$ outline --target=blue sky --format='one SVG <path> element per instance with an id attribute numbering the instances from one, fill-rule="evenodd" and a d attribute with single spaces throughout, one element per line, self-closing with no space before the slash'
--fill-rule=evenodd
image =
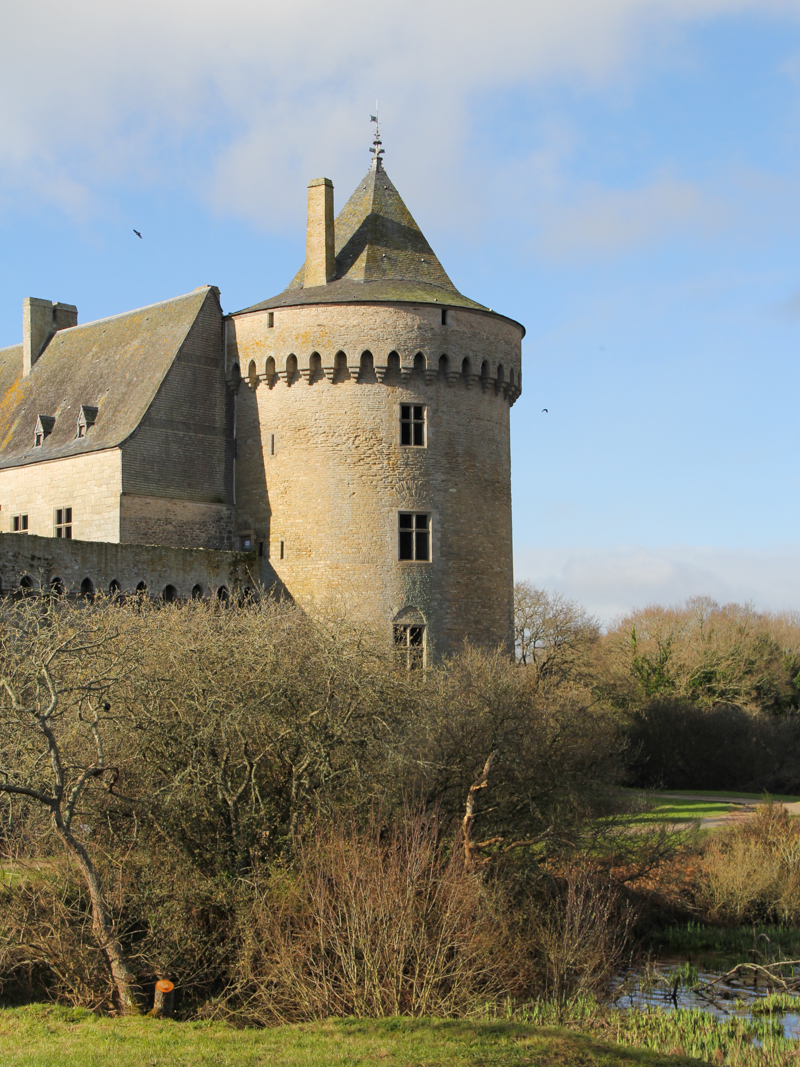
<path id="1" fill-rule="evenodd" d="M 498 0 L 490 6 L 469 0 L 414 0 L 390 7 L 361 2 L 142 1 L 135 5 L 43 0 L 34 5 L 4 5 L 0 85 L 0 346 L 20 341 L 22 297 L 37 296 L 78 304 L 81 322 L 153 302 L 210 282 L 220 287 L 225 310 L 235 310 L 283 289 L 303 259 L 305 188 L 310 177 L 330 176 L 340 206 L 369 166 L 370 112 L 379 97 L 388 172 L 461 291 L 525 323 L 523 395 L 512 410 L 516 574 L 568 594 L 605 619 L 636 605 L 700 595 L 751 601 L 761 608 L 800 608 L 800 425 L 796 413 L 800 383 L 800 0 Z"/>

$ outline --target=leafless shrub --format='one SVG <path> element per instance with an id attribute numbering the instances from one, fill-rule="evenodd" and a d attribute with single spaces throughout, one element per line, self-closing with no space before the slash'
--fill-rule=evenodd
<path id="1" fill-rule="evenodd" d="M 88 892 L 77 871 L 62 858 L 36 863 L 30 861 L 4 864 L 4 876 L 0 894 L 0 996 L 13 999 L 47 998 L 94 1010 L 113 1006 L 114 984 L 107 963 L 93 936 L 91 906 Z"/>
<path id="2" fill-rule="evenodd" d="M 586 858 L 578 858 L 570 863 L 557 879 L 546 903 L 533 912 L 531 923 L 531 933 L 541 967 L 545 995 L 565 1010 L 581 996 L 602 989 L 617 972 L 625 960 L 636 915 L 632 906 L 622 898 L 618 886 Z"/>
<path id="3" fill-rule="evenodd" d="M 754 921 L 775 921 L 795 925 L 800 919 L 800 825 L 789 817 L 783 805 L 771 804 L 758 805 L 754 817 L 727 831 L 713 836 L 705 847 L 699 874 L 698 894 L 700 903 L 710 916 L 738 923 Z"/>
<path id="4" fill-rule="evenodd" d="M 332 1015 L 375 1017 L 394 1015 L 463 1015 L 498 997 L 514 997 L 530 990 L 531 975 L 525 943 L 514 935 L 499 893 L 465 872 L 459 851 L 447 857 L 433 822 L 412 816 L 386 833 L 375 818 L 366 830 L 333 828 L 319 833 L 301 849 L 296 868 L 276 878 L 251 884 L 251 904 L 240 916 L 241 949 L 226 1008 L 245 1018 L 262 1022 L 316 1019 Z"/>

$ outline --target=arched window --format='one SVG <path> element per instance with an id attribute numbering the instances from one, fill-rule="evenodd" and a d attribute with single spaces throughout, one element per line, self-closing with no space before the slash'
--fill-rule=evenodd
<path id="1" fill-rule="evenodd" d="M 270 387 L 274 384 L 276 376 L 276 365 L 275 360 L 271 355 L 267 360 L 265 366 L 265 375 L 267 383 Z"/>
<path id="2" fill-rule="evenodd" d="M 361 354 L 359 374 L 357 379 L 359 383 L 370 382 L 376 382 L 377 380 L 374 368 L 374 362 L 372 352 L 366 351 Z"/>
<path id="3" fill-rule="evenodd" d="M 334 366 L 333 383 L 340 383 L 350 379 L 350 375 L 347 363 L 347 357 L 343 351 L 338 351 L 334 358 Z"/>
<path id="4" fill-rule="evenodd" d="M 237 389 L 241 382 L 241 370 L 238 363 L 234 363 L 231 367 L 230 374 L 230 380 L 233 387 Z"/>
<path id="5" fill-rule="evenodd" d="M 425 667 L 426 647 L 426 621 L 421 611 L 415 607 L 406 607 L 397 614 L 393 621 L 393 638 L 395 648 L 402 657 L 408 670 Z"/>
<path id="6" fill-rule="evenodd" d="M 228 605 L 230 598 L 229 592 L 226 586 L 224 584 L 218 588 L 216 596 L 218 601 L 224 606 Z"/>
<path id="7" fill-rule="evenodd" d="M 165 603 L 172 603 L 178 600 L 177 588 L 172 584 L 168 584 L 164 589 L 162 593 L 162 598 Z"/>
<path id="8" fill-rule="evenodd" d="M 496 390 L 501 390 L 503 386 L 504 382 L 504 369 L 502 364 L 499 364 L 497 368 L 496 381 Z"/>
<path id="9" fill-rule="evenodd" d="M 414 372 L 418 374 L 424 374 L 427 366 L 426 358 L 421 352 L 417 352 L 414 358 Z"/>
<path id="10" fill-rule="evenodd" d="M 193 600 L 199 600 L 203 598 L 203 588 L 199 583 L 193 586 L 191 595 Z"/>
<path id="11" fill-rule="evenodd" d="M 136 592 L 139 597 L 143 598 L 147 596 L 148 592 L 148 586 L 144 581 L 140 581 L 136 587 Z"/>
<path id="12" fill-rule="evenodd" d="M 461 375 L 464 380 L 468 382 L 470 378 L 471 374 L 471 365 L 469 357 L 464 357 L 461 364 Z"/>
<path id="13" fill-rule="evenodd" d="M 120 584 L 118 580 L 115 579 L 110 582 L 108 592 L 110 598 L 115 599 L 119 597 L 121 592 L 121 588 Z"/>
<path id="14" fill-rule="evenodd" d="M 446 354 L 442 354 L 439 358 L 438 367 L 438 373 L 439 377 L 446 380 L 449 369 L 449 359 Z"/>
<path id="15" fill-rule="evenodd" d="M 91 602 L 94 600 L 95 590 L 94 584 L 90 578 L 86 577 L 82 582 L 80 588 L 80 599 Z"/>
<path id="16" fill-rule="evenodd" d="M 322 362 L 320 354 L 317 352 L 313 352 L 310 357 L 309 365 L 310 369 L 309 378 L 309 384 L 313 384 L 323 378 Z"/>
<path id="17" fill-rule="evenodd" d="M 512 388 L 512 390 L 515 385 L 515 373 L 512 367 L 509 372 L 509 383 Z"/>
<path id="18" fill-rule="evenodd" d="M 296 355 L 291 354 L 287 357 L 286 364 L 286 379 L 287 385 L 291 385 L 300 378 L 298 370 L 298 363 Z"/>
<path id="19" fill-rule="evenodd" d="M 481 365 L 480 377 L 482 383 L 488 382 L 490 374 L 488 361 L 484 360 Z"/>
<path id="20" fill-rule="evenodd" d="M 248 369 L 248 378 L 250 386 L 254 391 L 258 383 L 258 377 L 256 364 L 255 360 L 251 360 Z"/>
<path id="21" fill-rule="evenodd" d="M 63 597 L 65 593 L 65 587 L 64 583 L 60 577 L 56 576 L 51 579 L 50 588 L 51 595 L 58 597 Z"/>

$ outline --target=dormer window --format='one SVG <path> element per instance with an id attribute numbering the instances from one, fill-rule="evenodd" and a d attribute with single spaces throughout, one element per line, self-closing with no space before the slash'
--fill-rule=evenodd
<path id="1" fill-rule="evenodd" d="M 41 447 L 45 440 L 51 433 L 53 429 L 55 421 L 54 417 L 39 414 L 35 430 L 34 447 Z"/>
<path id="2" fill-rule="evenodd" d="M 98 411 L 97 407 L 83 405 L 80 410 L 77 431 L 77 438 L 84 438 L 87 434 L 89 428 L 95 424 Z"/>

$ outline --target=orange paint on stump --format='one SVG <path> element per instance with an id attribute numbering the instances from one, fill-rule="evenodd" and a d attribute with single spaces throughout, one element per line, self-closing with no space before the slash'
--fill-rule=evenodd
<path id="1" fill-rule="evenodd" d="M 160 979 L 156 984 L 156 988 L 159 992 L 163 993 L 167 993 L 171 992 L 174 988 L 174 984 L 170 980 L 164 979 Z"/>

